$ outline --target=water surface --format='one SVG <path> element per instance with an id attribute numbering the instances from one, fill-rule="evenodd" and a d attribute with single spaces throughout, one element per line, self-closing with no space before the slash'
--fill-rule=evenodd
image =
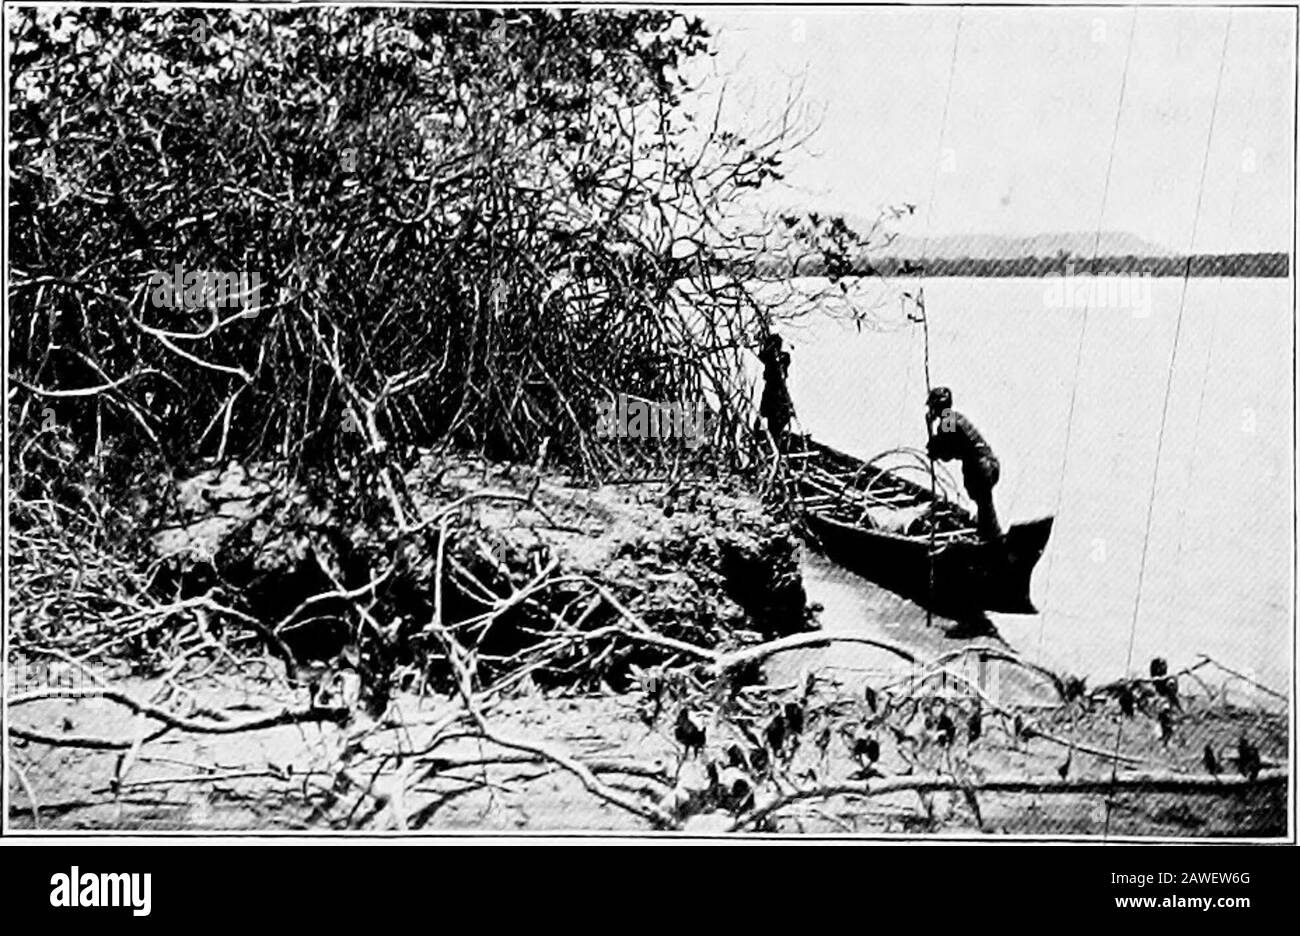
<path id="1" fill-rule="evenodd" d="M 932 382 L 953 388 L 956 408 L 968 415 L 991 442 L 1003 465 L 996 497 L 1003 523 L 1056 514 L 1055 530 L 1032 586 L 1041 616 L 994 615 L 999 631 L 1014 647 L 1067 669 L 1109 678 L 1126 670 L 1131 638 L 1134 670 L 1160 654 L 1177 667 L 1206 653 L 1282 689 L 1289 685 L 1293 637 L 1294 417 L 1292 285 L 1290 280 L 1191 279 L 1154 278 L 1121 303 L 1116 295 L 1089 309 L 1079 353 L 1085 309 L 1061 306 L 1059 284 L 1045 279 L 950 279 L 927 281 Z M 782 331 L 792 345 L 791 389 L 804 430 L 853 454 L 868 455 L 900 445 L 923 446 L 925 382 L 921 326 L 904 324 L 896 300 L 880 302 L 880 331 L 814 318 Z M 867 616 L 870 600 L 843 605 L 843 615 Z M 1162 443 L 1160 429 L 1167 385 L 1169 398 Z"/>

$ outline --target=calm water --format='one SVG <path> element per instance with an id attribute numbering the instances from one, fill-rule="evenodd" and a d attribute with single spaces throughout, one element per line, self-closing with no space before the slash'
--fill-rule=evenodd
<path id="1" fill-rule="evenodd" d="M 1203 652 L 1283 690 L 1290 684 L 1293 626 L 1293 290 L 1289 280 L 1191 280 L 1187 288 L 1158 475 L 1151 500 L 1159 430 L 1183 283 L 1174 279 L 1148 280 L 1149 303 L 1129 295 L 1125 308 L 1114 295 L 1088 311 L 1067 453 L 1065 446 L 1083 310 L 1051 301 L 1048 279 L 937 279 L 927 283 L 933 382 L 954 388 L 955 407 L 968 415 L 987 437 L 1003 463 L 996 499 L 1004 524 L 1055 513 L 1055 530 L 1032 586 L 1041 616 L 994 616 L 1001 634 L 1013 647 L 1071 671 L 1110 677 L 1124 671 L 1132 632 L 1135 670 L 1156 654 L 1179 666 Z M 902 326 L 897 299 L 882 308 L 883 330 L 862 330 L 821 318 L 782 330 L 792 348 L 791 388 L 805 432 L 860 456 L 902 445 L 923 446 L 925 385 L 921 326 Z M 1136 629 L 1133 622 L 1149 503 L 1154 504 Z M 826 615 L 865 615 L 865 605 L 848 601 Z"/>

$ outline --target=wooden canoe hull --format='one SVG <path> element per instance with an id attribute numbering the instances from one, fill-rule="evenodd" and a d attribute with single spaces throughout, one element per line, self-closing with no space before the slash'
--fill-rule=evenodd
<path id="1" fill-rule="evenodd" d="M 1037 613 L 1030 596 L 1031 576 L 1050 536 L 1053 518 L 1049 517 L 1011 526 L 1002 542 L 958 541 L 935 547 L 932 584 L 928 540 L 863 528 L 809 511 L 804 518 L 810 533 L 831 560 L 886 588 L 941 613 L 961 617 L 984 611 L 1023 614 Z"/>
<path id="2" fill-rule="evenodd" d="M 999 542 L 985 542 L 976 534 L 976 519 L 960 503 L 942 497 L 935 505 L 930 489 L 895 472 L 858 459 L 804 436 L 786 453 L 791 479 L 809 536 L 831 560 L 888 589 L 948 616 L 965 617 L 988 611 L 1024 614 L 1037 613 L 1030 596 L 1030 579 L 1051 534 L 1053 518 L 1048 517 L 1013 525 Z M 884 529 L 870 514 L 881 507 L 911 516 L 899 529 Z M 937 526 L 933 542 L 927 532 L 931 522 Z"/>

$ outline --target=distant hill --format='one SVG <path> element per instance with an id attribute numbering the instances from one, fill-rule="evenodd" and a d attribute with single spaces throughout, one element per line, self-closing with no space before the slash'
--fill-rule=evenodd
<path id="1" fill-rule="evenodd" d="M 1047 233 L 1021 237 L 983 234 L 944 235 L 927 239 L 900 234 L 890 245 L 879 250 L 879 255 L 919 260 L 923 256 L 933 259 L 1007 260 L 1034 257 L 1055 257 L 1064 253 L 1076 257 L 1111 256 L 1164 257 L 1175 256 L 1176 252 L 1124 231 L 1105 231 L 1098 237 L 1097 233 L 1073 232 Z"/>
<path id="2" fill-rule="evenodd" d="M 1154 276 L 1206 276 L 1287 277 L 1290 269 L 1290 256 L 1283 252 L 1246 252 L 1227 254 L 1198 254 L 1191 257 L 1124 231 L 1058 232 L 1019 236 L 974 233 L 925 237 L 898 234 L 888 239 L 878 231 L 867 251 L 853 253 L 850 264 L 854 274 L 877 273 L 888 276 L 912 271 L 920 264 L 930 276 L 1023 277 L 1066 273 L 1067 263 L 1073 263 L 1074 273 L 1142 273 Z M 786 276 L 793 272 L 780 249 L 773 249 L 763 271 L 765 275 Z M 798 275 L 818 275 L 822 269 L 817 257 L 799 249 Z M 874 221 L 846 215 L 843 220 L 857 232 L 868 233 Z"/>

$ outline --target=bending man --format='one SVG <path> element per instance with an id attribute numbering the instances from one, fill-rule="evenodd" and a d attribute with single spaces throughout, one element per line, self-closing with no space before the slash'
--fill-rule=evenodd
<path id="1" fill-rule="evenodd" d="M 965 487 L 978 509 L 978 533 L 984 540 L 1000 539 L 1001 533 L 993 501 L 993 489 L 1000 477 L 1000 465 L 991 448 L 971 422 L 963 415 L 952 409 L 952 393 L 948 388 L 936 387 L 930 393 L 927 402 L 927 424 L 930 429 L 928 452 L 931 458 L 942 461 L 961 460 Z"/>

